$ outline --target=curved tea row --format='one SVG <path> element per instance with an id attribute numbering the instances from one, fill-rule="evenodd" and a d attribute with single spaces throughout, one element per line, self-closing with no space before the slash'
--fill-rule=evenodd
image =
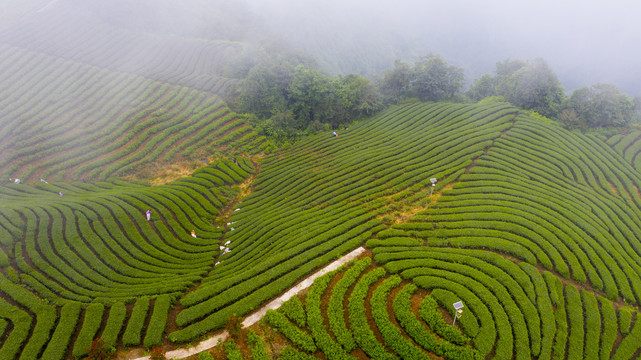
<path id="1" fill-rule="evenodd" d="M 327 135 L 310 139 L 292 150 L 293 156 L 268 158 L 262 163 L 260 175 L 253 186 L 253 190 L 232 214 L 231 221 L 235 230 L 226 235 L 235 245 L 235 249 L 198 288 L 181 299 L 184 309 L 177 318 L 177 324 L 183 328 L 169 337 L 176 342 L 186 341 L 224 325 L 227 317 L 233 314 L 243 315 L 289 287 L 314 269 L 351 250 L 385 227 L 379 215 L 388 212 L 396 194 L 413 187 L 425 189 L 431 176 L 456 177 L 503 131 L 511 126 L 516 110 L 504 105 L 478 107 L 455 104 L 416 104 L 393 109 L 367 122 L 360 123 L 335 137 Z"/>
<path id="2" fill-rule="evenodd" d="M 0 172 L 3 176 L 28 180 L 92 179 L 103 180 L 113 176 L 120 176 L 146 164 L 207 156 L 217 150 L 235 148 L 251 153 L 261 152 L 272 145 L 257 135 L 245 121 L 232 112 L 215 96 L 185 87 L 171 86 L 136 76 L 113 72 L 7 46 L 0 46 L 1 51 L 0 82 L 8 95 L 0 101 L 0 120 L 3 124 L 0 134 L 5 141 L 0 145 Z"/>
<path id="3" fill-rule="evenodd" d="M 191 176 L 163 186 L 151 187 L 120 182 L 40 184 L 36 186 L 13 184 L 0 186 L 0 225 L 2 252 L 12 260 L 2 265 L 4 275 L 0 276 L 0 291 L 3 295 L 3 319 L 10 333 L 0 348 L 0 358 L 30 358 L 62 359 L 71 348 L 75 357 L 85 354 L 91 341 L 99 334 L 110 348 L 119 344 L 126 346 L 142 344 L 147 347 L 161 345 L 169 310 L 175 300 L 208 273 L 221 254 L 224 229 L 213 224 L 225 205 L 238 191 L 229 187 L 245 180 L 254 170 L 251 161 L 238 157 L 235 161 L 221 160 L 199 170 Z M 150 220 L 146 219 L 146 210 L 151 210 Z M 77 339 L 71 337 L 79 329 Z M 30 290 L 16 284 L 26 285 Z"/>
<path id="4" fill-rule="evenodd" d="M 369 358 L 392 359 L 429 359 L 431 354 L 447 359 L 517 358 L 622 359 L 630 358 L 639 348 L 638 337 L 641 333 L 641 321 L 631 322 L 632 313 L 604 298 L 562 282 L 550 272 L 543 272 L 524 262 L 517 264 L 491 252 L 474 250 L 432 249 L 425 247 L 380 246 L 373 249 L 375 262 L 385 264 L 385 268 L 372 267 L 369 256 L 315 280 L 303 302 L 295 296 L 276 311 L 268 310 L 266 321 L 284 335 L 301 354 L 322 354 L 329 359 L 355 359 L 363 353 Z M 454 327 L 451 322 L 456 313 L 452 303 L 463 301 L 463 312 Z M 440 309 L 448 313 L 446 322 Z"/>

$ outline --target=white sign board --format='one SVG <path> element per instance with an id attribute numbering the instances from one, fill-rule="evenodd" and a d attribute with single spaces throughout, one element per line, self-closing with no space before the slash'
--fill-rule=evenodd
<path id="1" fill-rule="evenodd" d="M 456 310 L 463 308 L 464 306 L 462 302 L 463 301 L 461 301 L 454 303 L 453 306 Z"/>
<path id="2" fill-rule="evenodd" d="M 435 178 L 431 178 L 430 180 L 432 184 L 435 184 L 437 181 L 437 179 Z"/>

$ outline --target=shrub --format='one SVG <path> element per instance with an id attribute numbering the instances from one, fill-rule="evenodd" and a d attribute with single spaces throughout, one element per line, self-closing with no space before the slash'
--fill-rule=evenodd
<path id="1" fill-rule="evenodd" d="M 198 354 L 198 360 L 214 360 L 213 356 L 208 352 L 206 351 L 204 351 Z"/>
<path id="2" fill-rule="evenodd" d="M 235 316 L 230 316 L 226 324 L 225 328 L 229 334 L 233 339 L 238 338 L 241 334 L 242 327 L 242 323 L 241 319 Z"/>
<path id="3" fill-rule="evenodd" d="M 232 340 L 227 340 L 223 345 L 227 355 L 227 359 L 230 360 L 242 360 L 242 354 L 239 349 L 235 342 Z"/>
<path id="4" fill-rule="evenodd" d="M 9 264 L 9 259 L 8 257 L 2 249 L 1 247 L 0 250 L 0 268 L 3 268 L 8 266 Z"/>
<path id="5" fill-rule="evenodd" d="M 161 348 L 163 347 L 153 347 L 150 352 L 150 360 L 167 360 L 165 355 L 165 351 Z"/>
<path id="6" fill-rule="evenodd" d="M 268 360 L 269 358 L 264 346 L 264 344 L 260 337 L 252 330 L 250 329 L 247 334 L 247 342 L 250 344 L 251 348 L 252 360 Z M 202 360 L 204 359 L 199 359 Z"/>
<path id="7" fill-rule="evenodd" d="M 92 341 L 90 346 L 88 350 L 88 360 L 106 360 L 110 357 L 108 353 L 107 348 L 103 339 L 101 338 L 97 338 Z"/>
<path id="8" fill-rule="evenodd" d="M 74 344 L 72 353 L 75 358 L 80 358 L 86 354 L 87 344 L 89 343 L 89 348 L 94 345 L 91 340 L 96 334 L 99 329 L 103 316 L 104 308 L 104 304 L 92 303 L 86 308 L 84 319 L 81 330 Z M 104 340 L 100 338 L 100 339 L 104 347 Z"/>
<path id="9" fill-rule="evenodd" d="M 305 310 L 300 300 L 296 295 L 289 300 L 282 304 L 282 305 L 278 310 L 288 317 L 288 318 L 296 323 L 299 327 L 304 327 L 306 323 L 306 317 Z"/>

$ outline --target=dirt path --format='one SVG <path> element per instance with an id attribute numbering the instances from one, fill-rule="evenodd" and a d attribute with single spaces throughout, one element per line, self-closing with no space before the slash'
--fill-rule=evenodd
<path id="1" fill-rule="evenodd" d="M 322 269 L 311 275 L 283 294 L 265 305 L 245 318 L 242 324 L 243 328 L 250 327 L 259 321 L 269 309 L 277 309 L 285 302 L 300 292 L 310 287 L 315 279 L 327 273 L 337 269 L 342 265 L 357 258 L 361 254 L 367 250 L 363 247 L 359 247 L 351 252 L 331 263 Z M 206 340 L 202 341 L 195 346 L 187 349 L 179 349 L 167 352 L 165 355 L 168 359 L 181 359 L 189 357 L 210 349 L 216 346 L 221 342 L 226 340 L 229 335 L 226 330 L 221 332 Z M 148 360 L 149 356 L 137 358 L 131 360 Z"/>

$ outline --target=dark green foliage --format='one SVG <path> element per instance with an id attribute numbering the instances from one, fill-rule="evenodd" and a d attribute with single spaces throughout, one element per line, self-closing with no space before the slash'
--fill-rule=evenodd
<path id="1" fill-rule="evenodd" d="M 83 323 L 79 334 L 75 341 L 72 354 L 75 358 L 79 358 L 85 355 L 93 345 L 92 343 L 102 322 L 104 310 L 104 304 L 92 303 L 87 307 L 85 311 Z M 103 345 L 105 341 L 101 340 Z"/>
<path id="2" fill-rule="evenodd" d="M 102 334 L 102 337 L 104 340 L 105 345 L 108 349 L 115 348 L 119 335 L 121 332 L 127 314 L 127 310 L 125 304 L 121 302 L 117 302 L 112 305 L 109 311 L 109 316 L 106 325 Z"/>
<path id="3" fill-rule="evenodd" d="M 303 331 L 290 322 L 284 315 L 276 311 L 268 310 L 265 316 L 268 323 L 277 329 L 298 347 L 308 352 L 315 352 L 317 348 L 312 337 L 304 331 Z"/>
<path id="4" fill-rule="evenodd" d="M 639 341 L 641 337 L 641 321 L 636 321 L 633 327 L 628 334 L 624 338 L 619 345 L 611 358 L 613 360 L 618 360 L 629 359 L 633 357 L 635 353 L 637 353 L 641 345 Z M 637 317 L 640 314 L 637 312 Z"/>
<path id="5" fill-rule="evenodd" d="M 319 280 L 308 292 L 305 306 L 296 298 L 282 307 L 276 321 L 301 352 L 322 352 L 325 358 L 346 358 L 358 347 L 369 356 L 420 358 L 419 346 L 445 359 L 488 357 L 523 359 L 634 357 L 638 318 L 607 299 L 624 299 L 634 310 L 641 299 L 640 199 L 637 192 L 641 178 L 632 165 L 637 134 L 604 143 L 604 136 L 568 132 L 561 127 L 498 102 L 475 105 L 444 103 L 398 105 L 367 121 L 353 124 L 337 138 L 317 135 L 273 156 L 254 157 L 261 170 L 239 204 L 228 203 L 241 189 L 223 184 L 243 182 L 250 173 L 246 159 L 214 161 L 191 177 L 166 185 L 153 187 L 119 182 L 89 184 L 67 183 L 16 186 L 0 185 L 0 227 L 20 241 L 3 249 L 15 266 L 2 269 L 0 318 L 6 320 L 0 358 L 41 358 L 58 328 L 57 307 L 77 300 L 90 305 L 84 314 L 104 303 L 109 309 L 109 316 L 77 316 L 72 332 L 80 334 L 72 352 L 93 335 L 103 336 L 110 346 L 133 343 L 158 344 L 163 335 L 170 299 L 180 298 L 183 309 L 177 318 L 178 331 L 169 335 L 170 341 L 189 342 L 210 331 L 224 328 L 230 316 L 244 316 L 334 260 L 364 244 L 377 262 L 394 275 L 386 279 L 383 270 L 366 271 L 372 260 L 368 258 Z M 452 303 L 464 301 L 464 315 L 451 327 Z M 148 296 L 155 299 L 152 313 L 138 309 Z M 242 147 L 252 143 L 260 137 L 242 134 Z M 228 240 L 232 251 L 222 256 L 219 246 Z M 417 313 L 414 306 L 424 297 L 429 304 Z M 232 206 L 229 218 L 223 218 L 221 206 Z M 106 320 L 105 330 L 94 330 L 99 318 Z M 124 302 L 135 306 L 128 321 Z M 439 179 L 432 198 L 430 177 Z M 146 208 L 153 209 L 152 222 L 144 218 Z M 421 290 L 398 285 L 401 278 Z M 62 353 L 72 354 L 68 339 Z M 585 291 L 578 291 L 571 281 L 579 282 Z M 327 310 L 320 304 L 322 299 L 330 301 Z M 198 239 L 188 235 L 195 228 Z"/>
<path id="6" fill-rule="evenodd" d="M 628 96 L 620 92 L 616 86 L 611 84 L 597 84 L 589 87 L 585 87 L 575 90 L 564 106 L 564 110 L 560 118 L 561 122 L 568 128 L 579 128 L 583 129 L 588 128 L 618 126 L 626 126 L 634 120 L 635 116 L 634 103 Z"/>
<path id="7" fill-rule="evenodd" d="M 517 60 L 507 60 L 503 62 L 497 62 L 495 76 L 485 75 L 475 80 L 467 95 L 476 101 L 493 96 L 499 96 L 518 107 L 536 112 L 547 117 L 553 118 L 558 115 L 565 97 L 564 91 L 560 82 L 548 65 L 543 59 L 537 59 L 532 62 Z"/>
<path id="8" fill-rule="evenodd" d="M 1 247 L 0 249 L 0 268 L 4 268 L 10 265 L 9 259 L 7 255 Z"/>
<path id="9" fill-rule="evenodd" d="M 208 352 L 206 351 L 204 351 L 198 354 L 198 360 L 214 360 L 213 356 Z"/>
<path id="10" fill-rule="evenodd" d="M 331 360 L 335 359 L 337 360 L 341 359 L 346 360 L 353 359 L 329 334 L 325 327 L 323 317 L 321 311 L 321 297 L 326 290 L 330 281 L 338 271 L 333 271 L 315 279 L 308 292 L 306 302 L 307 322 L 313 338 L 319 350 L 325 354 Z"/>
<path id="11" fill-rule="evenodd" d="M 583 306 L 582 306 L 579 292 L 574 286 L 565 286 L 566 310 L 568 317 L 569 334 L 568 339 L 568 346 L 567 353 L 568 359 L 583 359 L 583 352 L 585 336 Z"/>
<path id="12" fill-rule="evenodd" d="M 369 289 L 377 280 L 385 275 L 385 269 L 381 268 L 376 268 L 363 276 L 356 284 L 349 298 L 349 302 L 348 306 L 349 312 L 349 319 L 353 333 L 354 339 L 361 349 L 371 358 L 388 359 L 397 359 L 397 356 L 387 351 L 384 345 L 379 342 L 368 324 L 365 307 L 365 299 Z"/>
<path id="13" fill-rule="evenodd" d="M 614 343 L 618 333 L 618 326 L 616 312 L 613 303 L 602 297 L 598 297 L 599 302 L 603 321 L 603 332 L 601 335 L 600 349 L 599 351 L 601 360 L 605 360 L 610 359 Z"/>
<path id="14" fill-rule="evenodd" d="M 81 310 L 81 304 L 77 302 L 70 302 L 62 307 L 60 314 L 60 319 L 51 337 L 49 342 L 42 355 L 42 359 L 50 359 L 52 360 L 63 359 L 72 336 L 76 328 L 79 318 Z"/>
<path id="15" fill-rule="evenodd" d="M 459 345 L 464 345 L 469 341 L 457 328 L 450 326 L 452 324 L 446 324 L 441 315 L 437 309 L 438 304 L 433 298 L 428 295 L 421 302 L 419 314 L 429 327 L 434 332 L 449 342 Z"/>
<path id="16" fill-rule="evenodd" d="M 284 62 L 266 60 L 251 70 L 243 85 L 240 97 L 240 108 L 259 117 L 257 124 L 260 133 L 282 142 L 295 138 L 308 128 L 322 128 L 322 124 L 327 124 L 332 128 L 352 122 L 356 118 L 371 115 L 381 109 L 378 93 L 369 80 L 357 75 L 349 75 L 337 78 L 330 78 L 314 67 Z"/>
<path id="17" fill-rule="evenodd" d="M 229 340 L 225 342 L 224 341 L 223 346 L 227 355 L 227 359 L 230 360 L 242 360 L 243 358 L 241 353 L 234 340 Z"/>
<path id="18" fill-rule="evenodd" d="M 583 303 L 585 322 L 584 321 L 586 332 L 585 337 L 584 356 L 585 358 L 598 359 L 599 355 L 599 348 L 601 332 L 600 330 L 602 321 L 601 318 L 597 300 L 594 295 L 586 291 L 581 291 L 581 296 Z"/>
<path id="19" fill-rule="evenodd" d="M 261 338 L 251 329 L 247 333 L 247 341 L 251 348 L 251 356 L 253 360 L 268 360 L 269 358 L 263 342 Z"/>
<path id="20" fill-rule="evenodd" d="M 402 332 L 390 320 L 386 305 L 387 299 L 391 290 L 399 285 L 402 281 L 399 275 L 395 275 L 383 281 L 374 291 L 371 298 L 370 303 L 372 311 L 372 316 L 386 344 L 397 354 L 404 359 L 429 359 L 429 356 L 425 353 L 410 340 L 403 337 Z"/>
<path id="21" fill-rule="evenodd" d="M 417 290 L 416 285 L 407 283 L 397 295 L 393 303 L 395 316 L 400 325 L 414 341 L 426 350 L 439 356 L 442 356 L 447 359 L 480 359 L 481 355 L 475 350 L 468 348 L 458 347 L 446 341 L 440 341 L 430 332 L 425 330 L 422 324 L 411 310 L 410 296 Z"/>
<path id="22" fill-rule="evenodd" d="M 155 299 L 153 309 L 153 311 L 146 330 L 143 345 L 147 348 L 149 348 L 162 345 L 162 336 L 164 333 L 167 323 L 167 318 L 169 309 L 172 304 L 172 298 L 168 295 L 161 295 Z"/>
<path id="23" fill-rule="evenodd" d="M 621 308 L 618 310 L 619 328 L 620 332 L 624 335 L 626 335 L 629 333 L 632 322 L 632 312 L 630 309 L 626 308 Z"/>
<path id="24" fill-rule="evenodd" d="M 344 316 L 344 303 L 347 291 L 356 281 L 358 277 L 371 263 L 371 258 L 368 257 L 357 261 L 346 271 L 341 279 L 333 288 L 328 307 L 329 326 L 337 341 L 346 351 L 350 352 L 357 348 L 357 345 L 353 338 L 352 333 L 347 326 Z"/>
<path id="25" fill-rule="evenodd" d="M 291 320 L 295 322 L 299 327 L 304 327 L 306 324 L 306 317 L 305 310 L 302 303 L 298 297 L 294 296 L 289 300 L 282 304 L 278 311 L 282 312 L 286 316 Z"/>
<path id="26" fill-rule="evenodd" d="M 137 300 L 129 317 L 125 331 L 122 337 L 122 342 L 124 346 L 139 345 L 142 339 L 142 333 L 144 325 L 145 325 L 148 312 L 150 305 L 150 299 L 147 297 L 142 297 Z"/>
<path id="27" fill-rule="evenodd" d="M 301 352 L 291 347 L 287 347 L 281 352 L 281 357 L 280 355 L 279 359 L 284 360 L 312 360 L 317 359 L 315 356 L 304 353 Z"/>
<path id="28" fill-rule="evenodd" d="M 438 55 L 429 55 L 414 64 L 413 69 L 410 65 L 400 61 L 396 61 L 393 69 L 385 73 L 384 77 L 381 82 L 381 90 L 387 102 L 398 102 L 402 99 L 416 97 L 423 101 L 435 101 L 452 100 L 460 91 L 464 83 L 464 78 L 463 69 L 454 66 L 448 65 L 442 57 Z"/>

